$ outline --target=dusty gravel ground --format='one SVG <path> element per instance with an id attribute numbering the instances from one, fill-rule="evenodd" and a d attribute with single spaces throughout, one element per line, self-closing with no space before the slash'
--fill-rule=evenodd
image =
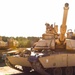
<path id="1" fill-rule="evenodd" d="M 41 75 L 35 72 L 29 73 L 23 73 L 20 71 L 13 69 L 8 66 L 6 66 L 4 62 L 2 63 L 0 63 L 0 75 Z"/>
<path id="2" fill-rule="evenodd" d="M 21 72 L 13 69 L 7 66 L 3 67 L 0 67 L 0 75 L 8 75 L 12 74 L 21 73 Z"/>
<path id="3" fill-rule="evenodd" d="M 10 75 L 12 74 L 23 73 L 19 71 L 11 68 L 5 65 L 4 61 L 3 63 L 0 63 L 0 75 Z"/>

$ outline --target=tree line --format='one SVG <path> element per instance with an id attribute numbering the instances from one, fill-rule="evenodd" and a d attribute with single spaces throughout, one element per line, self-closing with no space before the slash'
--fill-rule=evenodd
<path id="1" fill-rule="evenodd" d="M 17 46 L 20 48 L 25 48 L 32 47 L 34 43 L 38 41 L 40 38 L 41 37 L 10 37 L 2 36 L 2 40 L 5 42 L 7 42 L 9 38 L 12 38 L 18 41 L 19 45 Z"/>

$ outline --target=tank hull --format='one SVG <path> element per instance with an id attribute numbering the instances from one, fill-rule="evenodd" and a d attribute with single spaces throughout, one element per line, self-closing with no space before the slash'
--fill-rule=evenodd
<path id="1" fill-rule="evenodd" d="M 52 55 L 39 58 L 40 63 L 41 63 L 44 68 L 51 68 L 64 67 L 68 67 L 75 66 L 75 60 L 74 62 L 75 56 L 75 54 L 73 53 L 64 53 L 60 54 L 52 54 Z"/>
<path id="2" fill-rule="evenodd" d="M 70 75 L 69 74 L 73 75 L 73 73 L 75 73 L 74 71 L 75 69 L 75 60 L 74 62 L 75 57 L 75 53 L 73 53 L 65 52 L 67 53 L 63 52 L 65 53 L 61 52 L 60 53 L 58 52 L 53 52 L 55 53 L 51 53 L 47 55 L 44 55 L 40 57 L 33 56 L 38 59 L 35 60 L 37 61 L 29 61 L 29 57 L 33 57 L 32 56 L 26 57 L 22 57 L 18 56 L 20 57 L 11 56 L 7 56 L 6 60 L 6 64 L 11 67 L 20 71 L 24 71 L 21 69 L 19 69 L 14 66 L 19 65 L 26 68 L 28 67 L 29 68 L 34 69 L 34 71 L 36 71 L 41 74 L 44 75 L 51 75 L 49 74 L 53 73 L 53 75 L 57 75 L 57 74 L 59 75 L 63 75 L 64 74 L 59 74 L 62 70 L 62 72 L 67 74 L 64 75 Z M 68 74 L 69 73 L 65 70 L 70 69 L 70 73 Z M 56 71 L 60 71 L 56 74 L 54 73 L 58 72 Z M 49 73 L 47 72 L 49 69 Z M 71 71 L 72 69 L 73 71 L 73 72 Z M 64 68 L 64 72 L 63 71 Z M 51 70 L 53 71 L 50 71 Z"/>
<path id="3" fill-rule="evenodd" d="M 36 61 L 38 60 L 42 65 L 44 68 L 51 68 L 62 67 L 66 67 L 75 66 L 75 60 L 74 62 L 75 57 L 75 53 L 56 53 L 52 54 L 45 56 L 38 57 Z M 14 65 L 19 65 L 28 67 L 32 67 L 32 64 L 31 63 L 35 61 L 29 61 L 29 57 L 22 57 L 18 56 L 20 57 L 11 56 L 7 56 L 6 60 L 7 58 L 9 62 Z M 35 56 L 34 56 L 35 58 L 37 57 Z"/>

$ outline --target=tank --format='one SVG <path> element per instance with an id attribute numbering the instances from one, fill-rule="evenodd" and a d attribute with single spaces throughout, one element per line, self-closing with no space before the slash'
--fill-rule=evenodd
<path id="1" fill-rule="evenodd" d="M 42 75 L 74 75 L 75 73 L 75 59 L 74 61 L 75 57 L 75 39 L 73 38 L 74 36 L 73 37 L 73 32 L 69 30 L 67 31 L 67 25 L 66 25 L 68 13 L 69 8 L 69 4 L 67 3 L 65 3 L 64 8 L 63 18 L 62 23 L 60 27 L 60 35 L 58 32 L 58 25 L 53 24 L 45 23 L 46 29 L 46 31 L 43 35 L 42 33 L 42 38 L 31 47 L 31 50 L 26 50 L 21 53 L 20 53 L 16 55 L 11 56 L 7 56 L 6 60 L 5 61 L 7 65 L 15 69 L 25 72 L 25 73 L 29 72 L 33 71 L 31 72 L 35 71 Z M 18 65 L 22 67 L 21 69 L 15 66 Z M 67 36 L 64 35 L 66 35 L 66 31 L 67 32 Z"/>
<path id="2" fill-rule="evenodd" d="M 18 42 L 18 41 L 13 39 L 13 38 L 8 39 L 8 41 L 7 42 L 3 41 L 1 35 L 0 38 L 0 50 L 12 49 L 16 49 L 17 48 L 19 43 Z"/>
<path id="3" fill-rule="evenodd" d="M 0 37 L 0 58 L 1 56 L 2 60 L 5 60 L 6 54 L 8 51 L 16 50 L 19 44 L 18 41 L 11 38 L 10 39 L 9 38 L 7 42 L 3 41 L 1 35 Z"/>

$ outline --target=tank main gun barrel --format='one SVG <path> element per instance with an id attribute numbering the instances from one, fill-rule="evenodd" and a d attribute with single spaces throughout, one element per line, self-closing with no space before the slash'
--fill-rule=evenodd
<path id="1" fill-rule="evenodd" d="M 60 41 L 64 41 L 65 40 L 65 36 L 67 25 L 66 27 L 67 17 L 68 13 L 69 5 L 68 3 L 65 3 L 64 10 L 63 19 L 62 24 L 60 28 Z"/>
<path id="2" fill-rule="evenodd" d="M 68 13 L 69 5 L 68 3 L 65 3 L 64 12 L 62 25 L 66 25 L 67 17 Z"/>

